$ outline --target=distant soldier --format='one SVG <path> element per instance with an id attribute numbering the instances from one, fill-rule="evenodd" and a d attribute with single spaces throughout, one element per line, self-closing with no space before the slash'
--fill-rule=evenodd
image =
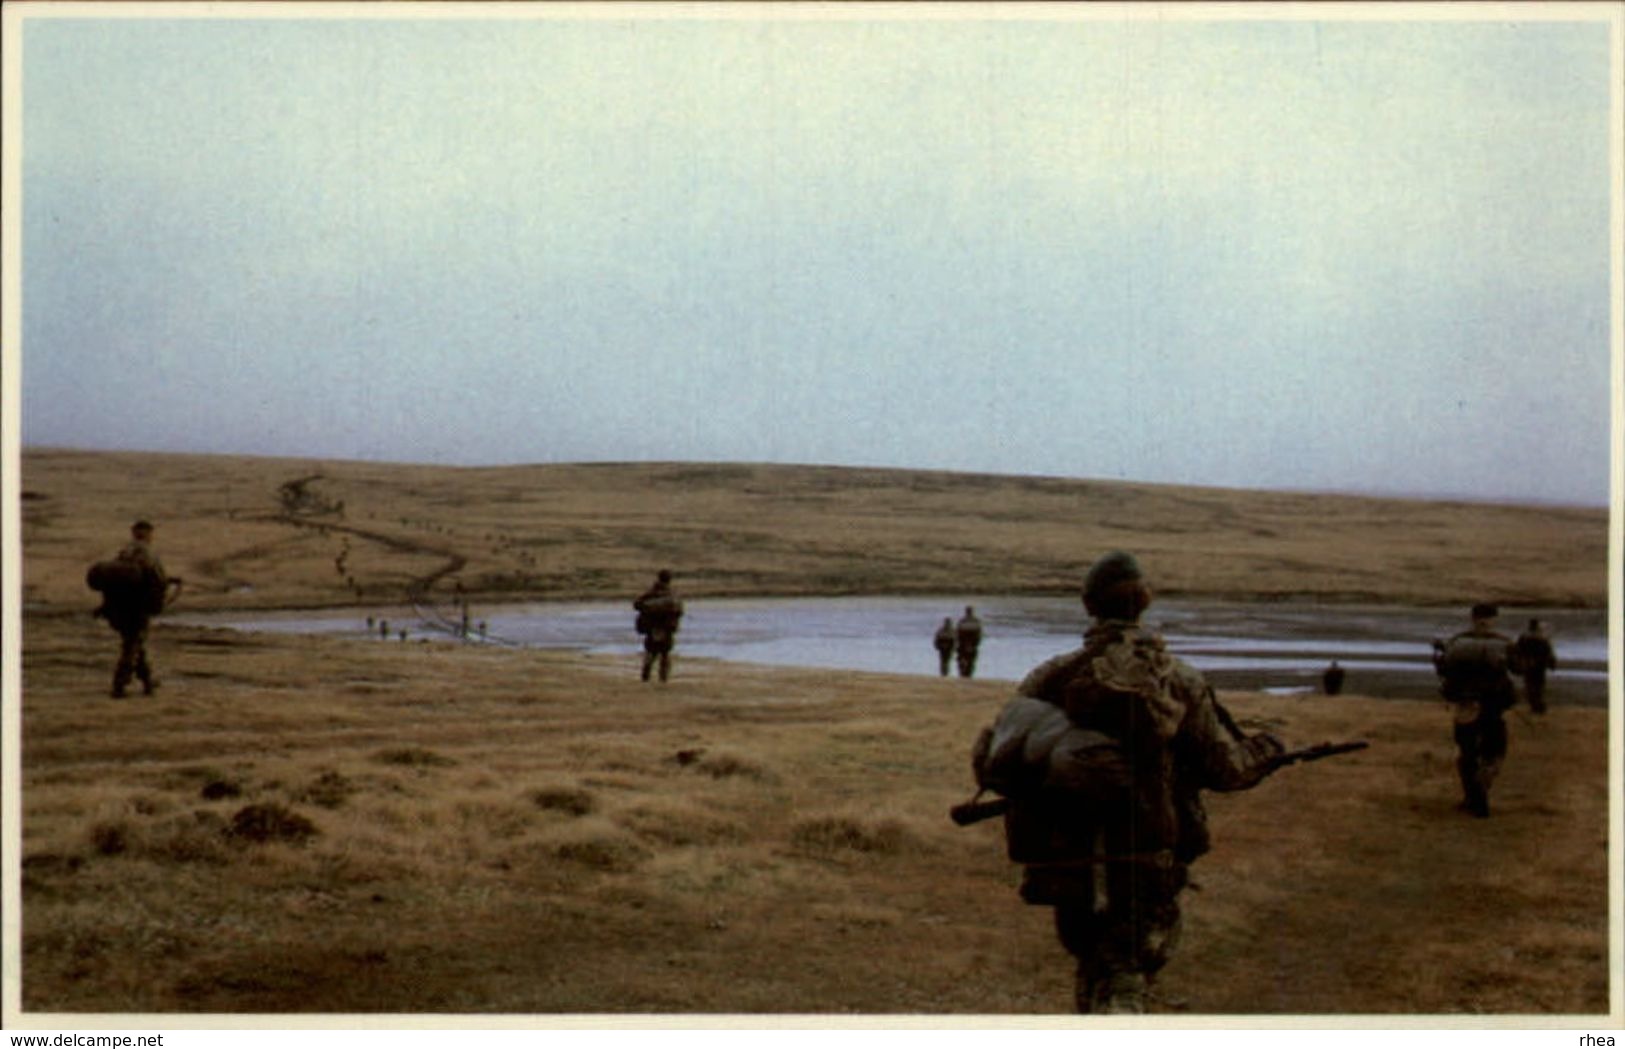
<path id="1" fill-rule="evenodd" d="M 945 617 L 941 625 L 934 634 L 933 643 L 939 657 L 941 676 L 945 677 L 949 675 L 950 663 L 954 653 L 955 645 L 955 628 L 951 617 Z"/>
<path id="2" fill-rule="evenodd" d="M 972 607 L 967 606 L 964 615 L 955 626 L 955 637 L 959 677 L 968 678 L 973 676 L 983 632 L 981 622 L 975 615 Z"/>
<path id="3" fill-rule="evenodd" d="M 646 682 L 650 680 L 653 669 L 658 662 L 659 681 L 666 682 L 669 678 L 672 651 L 680 620 L 684 613 L 684 605 L 671 588 L 672 574 L 668 569 L 661 569 L 657 576 L 656 582 L 632 603 L 638 614 L 634 627 L 643 637 L 644 652 L 641 670 L 641 679 Z"/>
<path id="4" fill-rule="evenodd" d="M 1034 793 L 1015 791 L 1006 815 L 1007 854 L 1026 867 L 1019 893 L 1028 904 L 1053 906 L 1059 941 L 1076 960 L 1075 1005 L 1080 1013 L 1145 1013 L 1150 985 L 1173 951 L 1180 928 L 1179 894 L 1187 883 L 1187 866 L 1210 849 L 1201 790 L 1235 791 L 1252 787 L 1277 768 L 1284 747 L 1267 732 L 1243 736 L 1200 673 L 1167 652 L 1161 637 L 1138 622 L 1153 598 L 1135 558 L 1119 551 L 1096 560 L 1084 580 L 1083 602 L 1092 619 L 1081 648 L 1046 661 L 1028 674 L 979 748 L 977 781 L 985 787 L 1005 777 L 1043 783 Z M 1040 737 L 1048 738 L 1052 751 L 1041 769 L 1028 768 Z"/>
<path id="5" fill-rule="evenodd" d="M 152 694 L 160 685 L 152 669 L 146 646 L 151 619 L 160 613 L 179 591 L 183 580 L 168 575 L 152 546 L 154 526 L 146 520 L 138 520 L 131 527 L 131 539 L 119 552 L 114 561 L 93 567 L 91 582 L 94 587 L 100 574 L 105 585 L 96 587 L 103 593 L 103 604 L 95 611 L 121 636 L 120 652 L 115 668 L 111 691 L 112 698 L 125 698 L 132 677 L 141 681 L 144 694 Z"/>
<path id="6" fill-rule="evenodd" d="M 1458 773 L 1464 796 L 1461 808 L 1479 819 L 1489 817 L 1488 794 L 1505 758 L 1508 740 L 1504 714 L 1516 701 L 1516 692 L 1509 672 L 1517 656 L 1513 640 L 1493 629 L 1499 611 L 1493 604 L 1479 603 L 1470 610 L 1471 628 L 1435 648 L 1435 662 L 1441 681 L 1441 694 L 1451 703 L 1458 754 Z"/>
<path id="7" fill-rule="evenodd" d="M 1333 696 L 1340 694 L 1345 680 L 1345 671 L 1334 658 L 1323 673 L 1322 678 L 1323 689 L 1326 695 Z"/>
<path id="8" fill-rule="evenodd" d="M 1517 663 L 1525 684 L 1525 696 L 1533 714 L 1545 714 L 1547 708 L 1544 696 L 1547 672 L 1556 670 L 1558 666 L 1553 646 L 1539 619 L 1531 619 L 1525 632 L 1519 636 L 1516 642 Z"/>

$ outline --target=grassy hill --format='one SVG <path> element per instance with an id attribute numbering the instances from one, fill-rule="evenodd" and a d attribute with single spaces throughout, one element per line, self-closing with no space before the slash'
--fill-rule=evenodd
<path id="1" fill-rule="evenodd" d="M 209 456 L 31 450 L 23 454 L 24 599 L 34 608 L 83 606 L 85 567 L 117 550 L 138 515 L 154 519 L 165 564 L 188 580 L 188 609 L 307 607 L 376 604 L 416 592 L 468 594 L 483 601 L 621 597 L 642 588 L 655 567 L 672 566 L 689 595 L 1072 593 L 1091 559 L 1114 547 L 1137 552 L 1163 594 L 1458 605 L 1479 598 L 1532 606 L 1604 607 L 1607 599 L 1607 511 L 1597 509 L 1508 506 L 917 471 L 770 465 L 612 464 L 463 468 Z"/>

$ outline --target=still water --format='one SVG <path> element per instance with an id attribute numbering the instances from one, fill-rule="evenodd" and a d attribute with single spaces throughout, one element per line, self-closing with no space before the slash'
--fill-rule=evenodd
<path id="1" fill-rule="evenodd" d="M 1243 675 L 1275 691 L 1310 688 L 1332 658 L 1348 669 L 1351 681 L 1361 674 L 1410 679 L 1424 692 L 1432 689 L 1431 640 L 1465 629 L 1465 615 L 1448 610 L 1282 603 L 1256 604 L 1159 600 L 1146 619 L 1163 633 L 1171 649 L 1223 686 L 1226 676 Z M 931 636 L 945 617 L 958 618 L 966 605 L 951 598 L 842 598 L 689 600 L 679 636 L 678 655 L 759 664 L 931 675 L 939 671 Z M 1078 645 L 1085 620 L 1076 598 L 984 597 L 973 602 L 985 629 L 976 677 L 1015 681 L 1040 661 Z M 488 642 L 631 656 L 640 649 L 628 602 L 511 604 L 471 610 L 471 621 L 485 623 Z M 1561 673 L 1553 680 L 1588 684 L 1588 693 L 1606 691 L 1607 627 L 1605 611 L 1510 609 L 1502 616 L 1501 629 L 1514 634 L 1533 616 L 1544 620 L 1558 650 Z M 366 621 L 353 614 L 276 614 L 190 617 L 192 623 L 244 629 L 369 636 Z M 449 636 L 446 623 L 427 621 L 410 610 L 390 613 L 392 629 L 406 627 L 413 638 Z"/>

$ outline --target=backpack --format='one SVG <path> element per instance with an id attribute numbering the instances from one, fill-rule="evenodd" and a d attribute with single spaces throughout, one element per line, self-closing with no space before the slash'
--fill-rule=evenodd
<path id="1" fill-rule="evenodd" d="M 1513 669 L 1509 656 L 1509 639 L 1497 634 L 1477 634 L 1467 633 L 1452 638 L 1438 658 L 1437 668 L 1441 681 L 1441 694 L 1447 699 L 1459 702 L 1477 700 L 1495 702 L 1510 706 L 1513 698 L 1509 671 Z"/>
<path id="2" fill-rule="evenodd" d="M 1008 857 L 1019 863 L 1043 863 L 1066 858 L 1088 847 L 1085 840 L 1096 824 L 1130 821 L 1153 837 L 1173 839 L 1179 834 L 1169 787 L 1170 754 L 1167 746 L 1183 720 L 1185 707 L 1173 690 L 1173 663 L 1154 638 L 1123 639 L 1071 662 L 1059 679 L 1039 684 L 1046 697 L 1020 695 L 1009 701 L 973 747 L 972 766 L 978 787 L 1010 799 L 1005 826 Z"/>
<path id="3" fill-rule="evenodd" d="M 656 633 L 670 634 L 676 632 L 678 622 L 683 614 L 683 603 L 669 592 L 660 592 L 644 596 L 634 603 L 637 613 L 634 625 L 636 631 L 641 635 Z"/>
<path id="4" fill-rule="evenodd" d="M 103 607 L 113 616 L 153 616 L 163 611 L 166 586 L 159 575 L 135 562 L 121 559 L 96 562 L 86 572 L 86 583 L 89 588 L 103 594 Z"/>

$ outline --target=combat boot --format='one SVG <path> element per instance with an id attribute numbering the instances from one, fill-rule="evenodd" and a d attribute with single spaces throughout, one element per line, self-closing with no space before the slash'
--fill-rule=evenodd
<path id="1" fill-rule="evenodd" d="M 1118 972 L 1095 984 L 1092 1012 L 1104 1014 L 1143 1014 L 1147 1012 L 1149 982 L 1143 974 L 1135 972 Z"/>

